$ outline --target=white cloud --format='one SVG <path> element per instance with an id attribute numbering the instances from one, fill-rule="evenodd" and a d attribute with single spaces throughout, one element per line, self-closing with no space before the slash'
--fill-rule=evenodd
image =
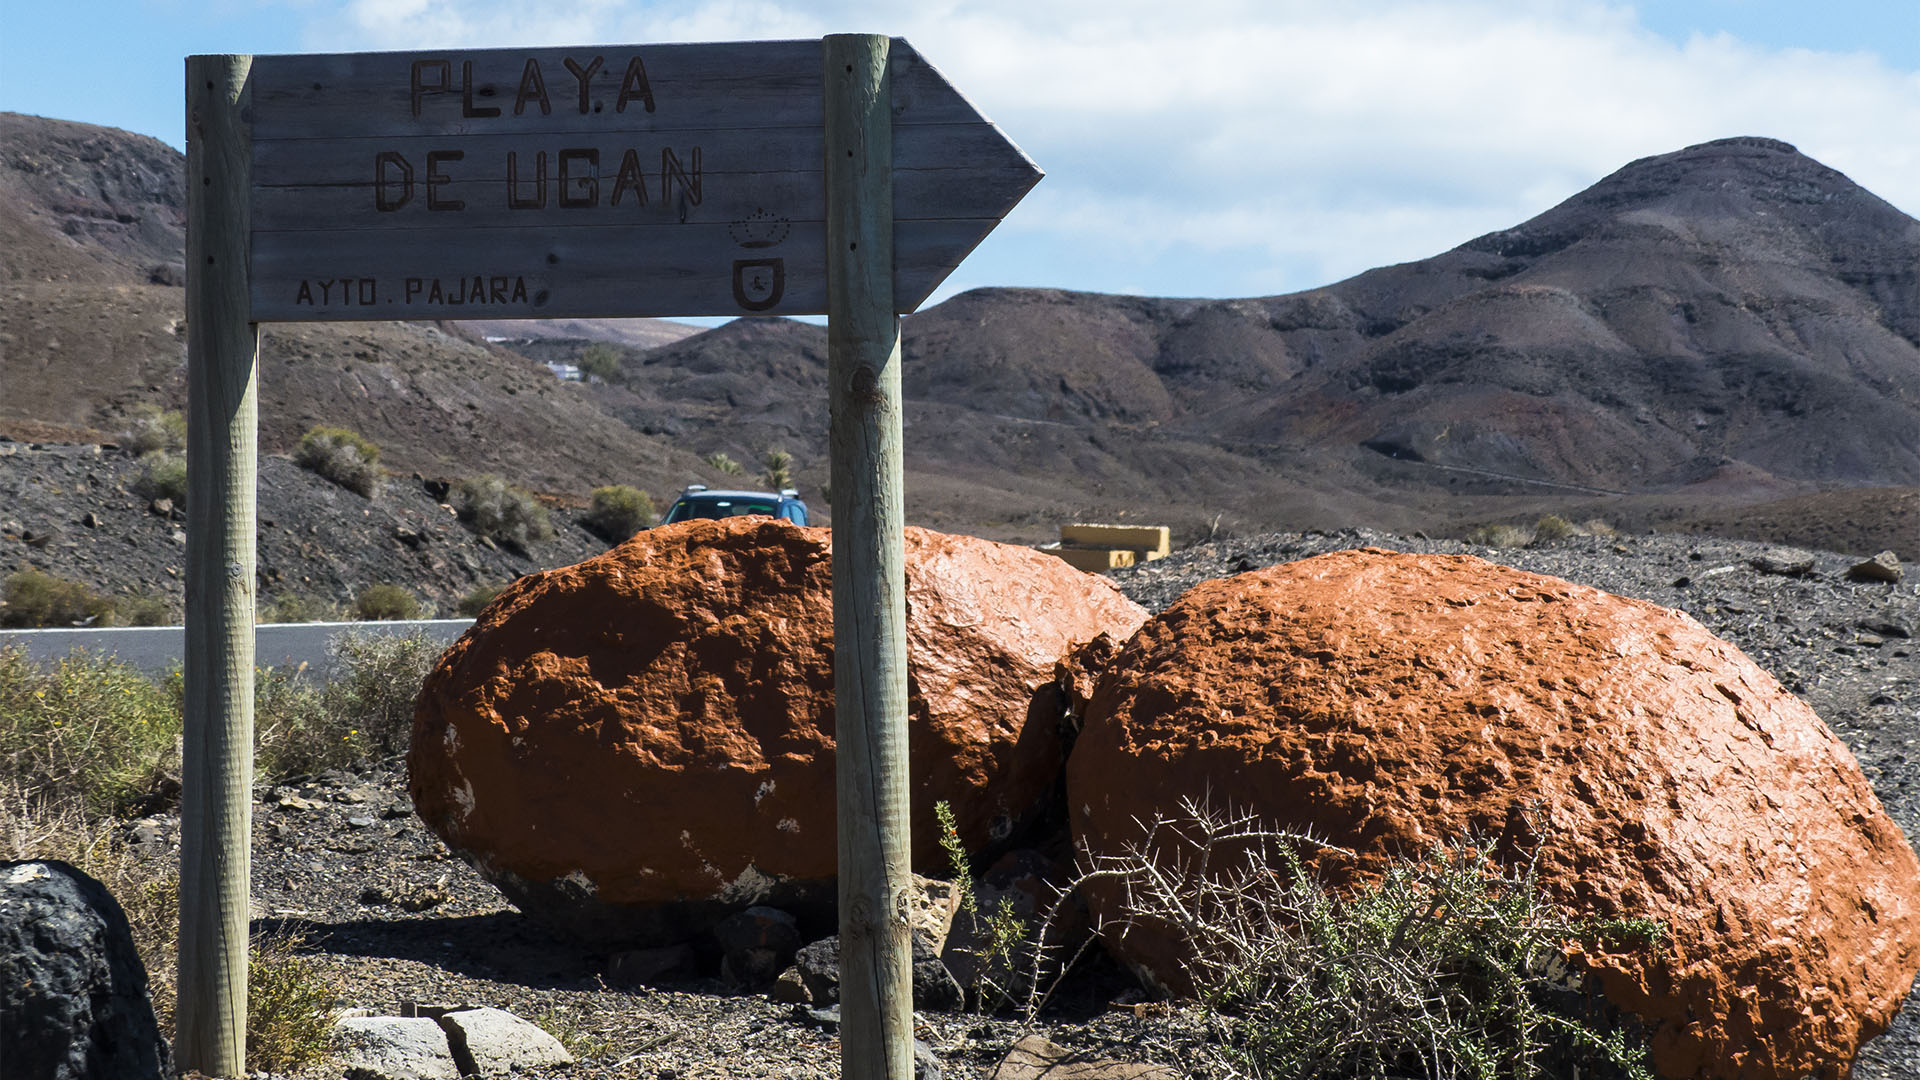
<path id="1" fill-rule="evenodd" d="M 1537 213 L 1632 159 L 1731 134 L 1786 138 L 1911 213 L 1920 211 L 1920 72 L 1893 69 L 1872 55 L 1764 48 L 1721 34 L 1675 43 L 1643 28 L 1629 6 L 1597 0 L 1390 0 L 1344 4 L 1266 0 L 986 0 L 924 4 L 909 12 L 879 0 L 670 2 L 583 0 L 535 9 L 502 0 L 352 0 L 344 12 L 311 19 L 313 48 L 381 48 L 806 37 L 848 29 L 903 34 L 1049 171 L 1049 178 L 968 263 L 967 279 L 1114 289 L 1119 281 L 1155 280 L 1154 292 L 1224 294 L 1306 287 L 1374 265 L 1416 259 Z M 1164 282 L 1126 259 L 1157 265 Z M 1026 274 L 1050 266 L 1045 282 Z"/>

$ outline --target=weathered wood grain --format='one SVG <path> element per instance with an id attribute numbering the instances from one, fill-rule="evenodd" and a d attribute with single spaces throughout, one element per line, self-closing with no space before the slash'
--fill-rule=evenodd
<path id="1" fill-rule="evenodd" d="M 667 316 L 697 313 L 748 315 L 821 314 L 827 312 L 825 222 L 796 222 L 776 247 L 741 248 L 725 224 L 679 223 L 537 229 L 415 230 L 348 230 L 253 234 L 251 310 L 259 321 L 362 321 L 395 319 Z M 895 310 L 904 313 L 917 308 L 992 225 L 989 221 L 961 219 L 901 222 L 894 232 Z M 735 264 L 780 259 L 783 288 L 776 302 L 760 307 L 742 306 L 733 292 Z M 429 283 L 440 280 L 443 296 L 457 279 L 468 286 L 460 302 L 431 303 Z M 474 276 L 482 277 L 482 303 L 469 301 Z M 497 302 L 494 278 L 505 279 Z M 409 278 L 420 282 L 410 296 Z"/>
<path id="2" fill-rule="evenodd" d="M 853 1080 L 911 1080 L 913 1038 L 909 896 L 910 879 L 900 325 L 895 309 L 889 40 L 880 36 L 834 35 L 824 40 L 827 203 L 828 360 L 831 499 L 835 525 L 833 552 L 842 1052 L 842 1075 Z"/>
<path id="3" fill-rule="evenodd" d="M 254 59 L 255 138 L 263 140 L 340 137 L 499 133 L 531 134 L 657 132 L 730 126 L 819 128 L 822 104 L 817 40 L 655 45 L 602 45 L 537 49 L 426 50 L 376 53 L 261 55 Z M 900 89 L 894 104 L 896 124 L 979 122 L 978 113 L 906 42 L 897 39 L 890 67 Z M 633 58 L 642 62 L 654 109 L 630 94 L 624 110 L 618 100 Z M 447 92 L 423 88 L 415 115 L 415 64 L 434 65 L 420 74 L 426 88 L 441 85 L 438 62 L 447 63 Z M 529 60 L 537 65 L 549 108 L 543 112 L 527 78 Z M 565 65 L 570 58 L 588 76 L 586 112 L 580 109 L 580 77 Z M 493 108 L 498 116 L 466 115 Z"/>
<path id="4" fill-rule="evenodd" d="M 255 319 L 521 318 L 824 313 L 825 172 L 820 44 L 810 41 L 257 57 L 253 69 L 252 302 Z M 1040 178 L 1040 171 L 904 41 L 890 42 L 893 216 L 900 222 L 894 269 L 896 310 L 915 309 Z M 409 288 L 414 283 L 466 281 L 460 300 L 430 301 L 431 285 Z M 737 292 L 736 269 L 765 288 Z M 635 89 L 642 68 L 651 112 Z"/>
<path id="5" fill-rule="evenodd" d="M 257 448 L 257 328 L 250 322 L 247 265 L 249 56 L 215 55 L 189 57 L 186 66 L 187 153 L 186 306 L 188 338 L 188 448 L 179 964 L 175 1050 L 180 1068 L 218 1077 L 243 1075 L 248 991 Z"/>

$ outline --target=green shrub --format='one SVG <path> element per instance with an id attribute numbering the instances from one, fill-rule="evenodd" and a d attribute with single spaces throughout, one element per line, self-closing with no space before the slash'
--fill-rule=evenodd
<path id="1" fill-rule="evenodd" d="M 460 615 L 475 619 L 506 589 L 506 583 L 483 583 L 477 585 L 461 598 L 456 609 Z"/>
<path id="2" fill-rule="evenodd" d="M 179 772 L 176 741 L 182 729 L 178 699 L 127 664 L 79 650 L 49 667 L 29 662 L 23 648 L 0 649 L 0 781 L 16 787 L 26 798 L 45 803 L 69 803 L 94 816 L 123 812 L 149 798 Z"/>
<path id="3" fill-rule="evenodd" d="M 1564 539 L 1581 533 L 1573 524 L 1557 514 L 1547 514 L 1536 522 L 1533 529 L 1535 542 L 1546 542 Z"/>
<path id="4" fill-rule="evenodd" d="M 299 623 L 337 621 L 343 618 L 344 612 L 337 603 L 320 597 L 288 591 L 277 594 L 268 602 L 259 608 L 258 621 L 265 623 Z"/>
<path id="5" fill-rule="evenodd" d="M 981 910 L 968 855 L 959 836 L 957 825 L 949 804 L 943 800 L 935 802 L 935 815 L 941 829 L 941 846 L 948 859 L 961 906 L 955 917 L 968 919 L 979 948 L 974 958 L 972 984 L 964 988 L 970 997 L 984 1007 L 994 1007 L 1013 1003 L 1023 956 L 1031 940 L 1032 929 L 1003 896 L 990 912 Z"/>
<path id="6" fill-rule="evenodd" d="M 179 453 L 185 450 L 187 431 L 185 417 L 178 411 L 164 411 L 152 403 L 141 403 L 134 407 L 128 417 L 128 425 L 121 435 L 121 444 L 135 454 L 142 456 L 158 452 Z"/>
<path id="7" fill-rule="evenodd" d="M 184 457 L 163 451 L 157 451 L 141 457 L 141 468 L 133 482 L 133 490 L 141 496 L 152 500 L 169 499 L 177 506 L 184 508 L 187 495 L 187 463 Z"/>
<path id="8" fill-rule="evenodd" d="M 732 476 L 745 475 L 745 468 L 724 452 L 715 452 L 705 458 L 706 463 L 712 468 L 725 475 Z"/>
<path id="9" fill-rule="evenodd" d="M 0 610 L 0 626 L 17 627 L 64 627 L 80 625 L 111 626 L 113 622 L 116 604 L 112 598 L 95 593 L 85 585 L 32 569 L 23 569 L 8 576 L 4 585 L 5 605 Z"/>
<path id="10" fill-rule="evenodd" d="M 355 613 L 359 619 L 384 621 L 417 619 L 421 617 L 421 606 L 418 600 L 410 591 L 398 585 L 379 583 L 368 586 L 359 593 L 355 602 Z"/>
<path id="11" fill-rule="evenodd" d="M 655 517 L 655 504 L 647 493 L 628 485 L 611 485 L 593 490 L 590 509 L 583 522 L 593 531 L 611 543 L 621 543 L 652 524 Z"/>
<path id="12" fill-rule="evenodd" d="M 257 935 L 251 943 L 248 970 L 246 1061 L 250 1071 L 289 1074 L 322 1060 L 333 1024 L 334 987 L 317 963 L 300 952 L 305 941 L 294 934 Z"/>
<path id="13" fill-rule="evenodd" d="M 583 374 L 608 382 L 612 381 L 621 373 L 621 360 L 619 352 L 611 346 L 603 343 L 597 343 L 587 347 L 578 355 L 577 364 Z"/>
<path id="14" fill-rule="evenodd" d="M 1573 941 L 1615 949 L 1643 948 L 1663 931 L 1650 921 L 1596 923 L 1572 918 L 1544 897 L 1532 860 L 1511 869 L 1497 861 L 1490 841 L 1436 845 L 1426 856 L 1392 860 L 1378 880 L 1337 892 L 1309 873 L 1299 852 L 1320 845 L 1301 834 L 1267 829 L 1250 815 L 1215 814 L 1189 801 L 1178 815 L 1148 823 L 1144 839 L 1121 855 L 1096 859 L 1081 883 L 1103 877 L 1110 893 L 1124 897 L 1119 919 L 1156 924 L 1189 944 L 1186 972 L 1195 987 L 1204 1034 L 1197 1073 L 1307 1078 L 1404 1077 L 1515 1080 L 1575 1075 L 1651 1080 L 1645 1046 L 1617 1025 L 1591 1026 L 1588 1016 L 1606 1010 L 1604 1001 L 1586 995 L 1583 976 L 1566 963 L 1564 948 Z"/>
<path id="15" fill-rule="evenodd" d="M 553 531 L 547 512 L 528 491 L 509 484 L 497 475 L 488 474 L 460 481 L 453 492 L 453 505 L 460 520 L 479 536 L 525 548 L 553 537 Z"/>
<path id="16" fill-rule="evenodd" d="M 1619 535 L 1618 530 L 1604 519 L 1594 518 L 1583 522 L 1580 526 L 1581 531 L 1588 535 L 1604 538 L 1613 538 Z"/>
<path id="17" fill-rule="evenodd" d="M 355 432 L 344 428 L 316 426 L 303 435 L 293 454 L 295 463 L 340 486 L 370 499 L 377 494 L 384 471 L 379 465 L 380 450 L 376 444 Z"/>
<path id="18" fill-rule="evenodd" d="M 768 489 L 777 492 L 794 486 L 792 470 L 793 459 L 791 454 L 781 449 L 773 449 L 768 451 L 763 459 L 762 481 Z"/>

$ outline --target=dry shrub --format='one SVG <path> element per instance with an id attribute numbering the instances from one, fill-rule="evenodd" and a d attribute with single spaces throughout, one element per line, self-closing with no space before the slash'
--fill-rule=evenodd
<path id="1" fill-rule="evenodd" d="M 460 520 L 479 536 L 524 548 L 552 538 L 554 534 L 546 509 L 526 490 L 509 484 L 497 475 L 488 474 L 460 481 L 453 493 L 453 505 Z"/>
<path id="2" fill-rule="evenodd" d="M 128 665 L 80 650 L 45 668 L 28 660 L 22 647 L 0 649 L 0 782 L 10 783 L 40 806 L 72 806 L 91 818 L 124 813 L 151 802 L 173 785 L 178 774 L 181 717 L 179 697 Z"/>
<path id="3" fill-rule="evenodd" d="M 339 621 L 345 614 L 339 604 L 322 597 L 289 591 L 279 593 L 260 606 L 258 616 L 261 623 L 299 623 Z"/>
<path id="4" fill-rule="evenodd" d="M 302 952 L 306 942 L 297 935 L 275 933 L 255 936 L 250 945 L 248 972 L 248 1010 L 246 1040 L 246 1061 L 251 1070 L 283 1074 L 296 1072 L 323 1059 L 334 1020 L 335 984 L 314 960 Z"/>
<path id="5" fill-rule="evenodd" d="M 421 604 L 411 592 L 401 586 L 385 583 L 377 583 L 364 588 L 355 599 L 355 613 L 359 619 L 373 621 L 414 620 L 422 617 Z"/>
<path id="6" fill-rule="evenodd" d="M 1573 524 L 1557 514 L 1548 514 L 1541 517 L 1534 525 L 1534 541 L 1545 542 L 1564 539 L 1582 534 Z"/>
<path id="7" fill-rule="evenodd" d="M 178 453 L 185 450 L 188 426 L 183 415 L 180 411 L 164 411 L 152 403 L 139 403 L 129 413 L 127 426 L 120 436 L 122 445 L 133 453 L 142 456 L 155 453 Z"/>
<path id="8" fill-rule="evenodd" d="M 0 626 L 17 627 L 63 627 L 89 625 L 108 626 L 113 624 L 116 604 L 113 598 L 95 593 L 83 584 L 32 569 L 24 569 L 7 576 L 4 588 L 4 605 L 0 605 Z"/>
<path id="9" fill-rule="evenodd" d="M 475 586 L 461 598 L 456 607 L 457 612 L 464 617 L 476 618 L 506 589 L 506 583 L 483 583 Z"/>
<path id="10" fill-rule="evenodd" d="M 1175 1041 L 1188 1047 L 1187 1075 L 1342 1080 L 1387 1077 L 1433 1080 L 1526 1080 L 1564 1076 L 1651 1080 L 1644 1043 L 1566 962 L 1564 948 L 1575 941 L 1638 948 L 1659 939 L 1662 927 L 1649 921 L 1595 922 L 1575 919 L 1547 900 L 1531 857 L 1511 868 L 1497 860 L 1492 842 L 1465 840 L 1391 862 L 1380 879 L 1345 890 L 1331 889 L 1308 871 L 1300 852 L 1324 845 L 1301 833 L 1267 828 L 1251 814 L 1214 811 L 1188 800 L 1178 814 L 1145 823 L 1142 839 L 1119 855 L 1092 858 L 1077 885 L 1096 881 L 1123 898 L 1122 915 L 1104 930 L 1144 923 L 1184 941 L 1198 1008 L 1169 1012 L 1191 1030 Z"/>
<path id="11" fill-rule="evenodd" d="M 142 456 L 140 470 L 133 482 L 133 490 L 141 496 L 153 500 L 168 499 L 181 508 L 186 503 L 188 471 L 184 456 L 164 451 L 156 451 Z"/>
<path id="12" fill-rule="evenodd" d="M 346 428 L 316 426 L 303 435 L 293 454 L 295 463 L 340 486 L 370 499 L 376 495 L 385 471 L 379 465 L 380 450 L 376 443 Z"/>
<path id="13" fill-rule="evenodd" d="M 268 668 L 257 673 L 255 684 L 256 764 L 261 777 L 277 780 L 394 756 L 406 750 L 416 700 L 427 676 L 443 648 L 423 634 L 391 634 L 347 630 L 328 644 L 335 661 L 333 678 L 322 686 L 298 671 Z"/>
<path id="14" fill-rule="evenodd" d="M 1511 548 L 1526 547 L 1534 542 L 1535 536 L 1533 531 L 1523 526 L 1501 523 L 1481 525 L 1469 532 L 1464 539 L 1466 543 L 1493 548 Z"/>
<path id="15" fill-rule="evenodd" d="M 625 484 L 599 487 L 592 492 L 590 509 L 584 519 L 585 524 L 595 533 L 611 543 L 619 544 L 652 525 L 655 518 L 655 505 L 650 494 Z"/>

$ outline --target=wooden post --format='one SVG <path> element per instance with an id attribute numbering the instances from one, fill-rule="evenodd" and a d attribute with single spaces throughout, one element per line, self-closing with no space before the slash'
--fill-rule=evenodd
<path id="1" fill-rule="evenodd" d="M 891 105 L 888 37 L 873 35 L 829 35 L 824 41 L 831 506 L 832 510 L 842 1049 L 842 1076 L 850 1080 L 910 1080 L 912 1073 L 911 937 L 908 916 L 910 875 L 905 616 L 901 447 L 900 324 L 894 306 Z"/>
<path id="2" fill-rule="evenodd" d="M 257 439 L 257 326 L 250 321 L 249 281 L 250 55 L 206 55 L 187 58 L 187 192 L 188 448 L 185 663 L 179 982 L 175 1047 L 179 1068 L 219 1077 L 245 1075 L 250 875 Z"/>

